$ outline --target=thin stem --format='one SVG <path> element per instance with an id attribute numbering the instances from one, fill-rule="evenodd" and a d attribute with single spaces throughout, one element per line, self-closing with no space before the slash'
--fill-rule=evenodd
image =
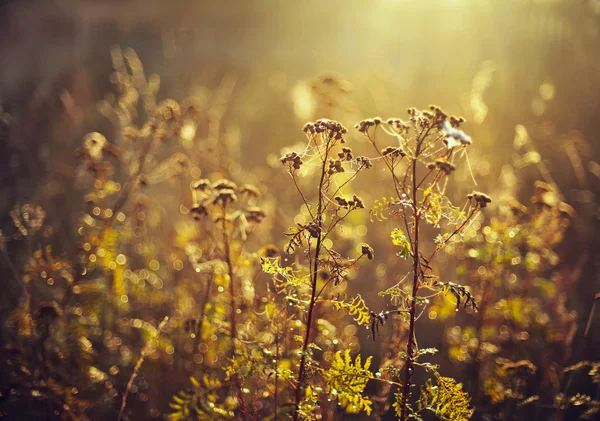
<path id="1" fill-rule="evenodd" d="M 280 333 L 278 320 L 275 323 L 276 328 L 275 343 L 276 350 L 275 355 L 275 367 L 274 390 L 274 419 L 277 420 L 278 416 L 278 379 L 279 381 L 278 370 L 279 358 L 280 348 L 279 335 Z M 278 316 L 278 313 L 275 314 Z"/>
<path id="2" fill-rule="evenodd" d="M 414 371 L 413 364 L 415 336 L 416 299 L 419 285 L 420 263 L 419 238 L 419 224 L 420 216 L 417 204 L 417 158 L 419 154 L 420 145 L 417 141 L 416 153 L 412 163 L 412 189 L 413 213 L 414 223 L 413 227 L 414 231 L 414 240 L 412 258 L 413 256 L 413 280 L 410 309 L 410 317 L 407 349 L 407 353 L 404 370 L 404 378 L 402 390 L 402 400 L 400 408 L 400 421 L 406 421 L 407 417 L 407 405 L 410 393 L 412 372 Z"/>
<path id="3" fill-rule="evenodd" d="M 235 340 L 237 336 L 236 331 L 236 307 L 234 277 L 233 264 L 231 258 L 229 236 L 227 230 L 227 205 L 226 202 L 223 206 L 222 225 L 222 232 L 224 248 L 224 256 L 227 267 L 228 277 L 229 275 L 229 288 L 231 303 L 231 314 L 230 312 L 231 323 L 230 336 L 232 344 L 231 352 L 234 359 L 235 355 Z"/>
<path id="4" fill-rule="evenodd" d="M 310 337 L 313 313 L 316 301 L 318 274 L 318 269 L 319 259 L 323 237 L 321 233 L 322 225 L 323 200 L 327 161 L 329 152 L 329 141 L 325 146 L 325 155 L 322 160 L 321 172 L 318 191 L 318 203 L 316 217 L 319 230 L 319 234 L 316 240 L 314 255 L 314 259 L 312 263 L 311 284 L 311 297 L 307 316 L 306 331 L 302 347 L 301 358 L 297 379 L 295 398 L 295 409 L 292 420 L 297 421 L 299 417 L 299 408 L 301 399 L 306 366 L 306 355 L 310 341 Z"/>
<path id="5" fill-rule="evenodd" d="M 128 396 L 131 389 L 134 381 L 137 376 L 146 357 L 149 354 L 152 347 L 152 341 L 158 337 L 168 321 L 169 317 L 165 317 L 162 321 L 158 326 L 156 330 L 156 338 L 147 341 L 142 350 L 140 357 L 137 362 L 127 384 L 126 389 L 123 395 L 122 400 L 121 407 L 118 416 L 117 421 L 121 421 L 123 416 L 124 411 L 126 406 Z"/>
<path id="6" fill-rule="evenodd" d="M 390 172 L 392 177 L 395 190 L 399 200 L 402 200 L 402 194 L 400 193 L 399 186 L 400 186 L 402 190 L 405 197 L 407 197 L 406 186 L 406 175 L 408 174 L 408 170 L 405 174 L 403 182 L 401 184 L 396 176 L 395 171 L 395 166 L 387 160 L 376 145 L 374 137 L 372 138 L 366 131 L 365 134 L 367 138 L 375 149 L 378 154 L 384 162 L 388 168 Z M 408 218 L 406 217 L 406 213 L 403 206 L 400 206 L 403 221 L 405 225 L 406 233 L 410 242 L 412 243 L 412 240 L 408 223 Z"/>
<path id="7" fill-rule="evenodd" d="M 235 295 L 234 269 L 231 257 L 230 244 L 230 240 L 227 229 L 227 201 L 223 205 L 222 224 L 224 251 L 224 256 L 227 266 L 227 270 L 229 278 L 229 290 L 231 298 L 231 311 L 230 315 L 231 323 L 230 336 L 232 344 L 231 347 L 231 356 L 232 362 L 236 354 L 236 340 L 237 336 L 236 315 L 237 311 Z M 238 396 L 240 404 L 240 410 L 243 417 L 245 420 L 247 417 L 247 411 L 239 378 L 236 374 L 235 378 L 235 382 L 239 391 Z"/>
<path id="8" fill-rule="evenodd" d="M 196 333 L 196 337 L 194 343 L 194 353 L 198 352 L 198 346 L 201 340 L 202 332 L 205 318 L 206 310 L 207 305 L 210 298 L 210 293 L 214 277 L 212 273 L 207 283 L 204 296 L 200 314 L 199 319 L 199 325 Z"/>

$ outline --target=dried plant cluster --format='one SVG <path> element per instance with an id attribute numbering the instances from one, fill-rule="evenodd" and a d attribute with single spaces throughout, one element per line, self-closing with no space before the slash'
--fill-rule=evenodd
<path id="1" fill-rule="evenodd" d="M 432 105 L 428 110 L 408 109 L 407 118 L 367 118 L 348 131 L 340 122 L 325 118 L 304 124 L 304 146 L 284 152 L 277 170 L 299 201 L 300 211 L 269 190 L 270 183 L 251 178 L 232 162 L 221 123 L 235 80 L 226 77 L 211 99 L 157 100 L 160 78 L 146 75 L 134 51 L 113 50 L 115 94 L 107 95 L 97 108 L 112 124 L 114 134 L 89 133 L 76 153 L 85 209 L 74 228 L 78 241 L 71 248 L 60 245 L 41 206 L 17 203 L 10 215 L 12 226 L 0 235 L 1 262 L 15 281 L 24 283 L 22 297 L 2 331 L 0 416 L 14 419 L 28 410 L 30 419 L 138 419 L 135 414 L 173 420 L 254 420 L 431 419 L 462 421 L 477 416 L 528 420 L 537 405 L 550 403 L 558 415 L 577 405 L 590 420 L 600 409 L 597 397 L 569 390 L 572 373 L 585 370 L 594 385 L 598 384 L 598 362 L 584 361 L 568 367 L 576 315 L 566 309 L 566 295 L 578 274 L 561 269 L 557 251 L 575 214 L 554 186 L 539 181 L 529 207 L 513 201 L 496 205 L 487 194 L 474 190 L 455 206 L 450 199 L 455 174 L 466 163 L 473 142 L 462 126 L 465 120 Z M 452 317 L 461 323 L 446 330 L 445 340 L 451 365 L 438 364 L 444 353 L 418 344 L 426 338 L 425 323 Z M 379 303 L 367 305 L 370 298 L 356 293 L 358 283 L 370 284 L 369 269 L 382 261 L 395 262 L 384 278 Z M 320 110 L 331 111 L 337 90 L 347 91 L 344 84 L 329 76 L 314 87 L 322 89 Z M 377 249 L 343 232 L 369 217 L 376 228 L 372 244 L 388 243 Z M 359 190 L 360 179 L 385 174 L 380 199 Z M 275 219 L 289 227 L 278 242 L 269 224 Z M 24 243 L 22 256 L 9 251 L 17 243 Z M 541 374 L 545 388 L 535 388 L 534 377 Z M 553 362 L 556 348 L 564 358 Z M 361 350 L 361 342 L 367 335 L 370 343 Z M 465 375 L 452 368 L 465 365 Z M 354 152 L 370 150 L 369 157 Z M 370 355 L 374 345 L 381 354 Z"/>

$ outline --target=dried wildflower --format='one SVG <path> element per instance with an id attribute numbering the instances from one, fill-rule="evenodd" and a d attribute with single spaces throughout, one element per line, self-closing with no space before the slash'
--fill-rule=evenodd
<path id="1" fill-rule="evenodd" d="M 452 126 L 453 127 L 458 128 L 460 125 L 461 124 L 465 122 L 465 120 L 463 117 L 459 117 L 451 116 L 450 119 L 450 123 Z"/>
<path id="2" fill-rule="evenodd" d="M 245 215 L 247 220 L 250 222 L 260 223 L 265 217 L 266 216 L 264 212 L 261 208 L 257 207 L 250 207 L 245 210 Z"/>
<path id="3" fill-rule="evenodd" d="M 260 192 L 258 188 L 256 186 L 248 184 L 247 184 L 240 186 L 239 193 L 242 194 L 246 194 L 251 197 L 255 198 L 260 196 Z"/>
<path id="4" fill-rule="evenodd" d="M 347 207 L 348 205 L 348 201 L 342 197 L 341 196 L 337 196 L 333 198 L 336 201 L 339 206 L 343 207 Z"/>
<path id="5" fill-rule="evenodd" d="M 205 191 L 210 188 L 210 181 L 207 179 L 202 179 L 200 180 L 199 180 L 193 184 L 192 189 L 198 191 Z"/>
<path id="6" fill-rule="evenodd" d="M 215 204 L 216 203 L 221 203 L 224 205 L 231 202 L 235 202 L 237 201 L 237 197 L 234 190 L 229 188 L 220 188 L 222 189 L 217 189 L 218 193 L 214 199 Z"/>
<path id="7" fill-rule="evenodd" d="M 443 158 L 441 158 L 436 160 L 434 164 L 434 168 L 437 168 L 442 171 L 447 175 L 451 174 L 454 171 L 456 167 L 451 163 L 447 160 Z M 428 167 L 429 169 L 431 164 L 429 164 Z"/>
<path id="8" fill-rule="evenodd" d="M 354 126 L 358 131 L 362 133 L 366 133 L 370 127 L 372 127 L 376 125 L 375 121 L 372 119 L 367 119 L 361 121 Z"/>
<path id="9" fill-rule="evenodd" d="M 205 205 L 199 204 L 194 204 L 190 210 L 191 213 L 194 219 L 197 220 L 201 219 L 203 216 L 207 216 L 209 214 L 208 209 Z"/>
<path id="10" fill-rule="evenodd" d="M 340 160 L 336 160 L 330 159 L 328 163 L 329 164 L 329 168 L 327 173 L 330 175 L 343 172 L 345 171 Z"/>
<path id="11" fill-rule="evenodd" d="M 446 113 L 444 112 L 442 108 L 436 105 L 430 105 L 429 109 L 435 114 L 436 121 L 437 120 L 444 120 L 448 117 Z"/>
<path id="12" fill-rule="evenodd" d="M 334 138 L 342 141 L 344 144 L 343 135 L 347 133 L 347 129 L 337 121 L 326 119 L 321 119 L 314 122 L 309 122 L 304 125 L 303 131 L 310 134 L 319 134 L 323 133 L 327 135 L 331 138 Z"/>
<path id="13" fill-rule="evenodd" d="M 356 158 L 356 162 L 360 165 L 367 169 L 371 168 L 372 166 L 372 164 L 370 158 L 364 156 L 360 156 Z"/>
<path id="14" fill-rule="evenodd" d="M 364 204 L 363 200 L 359 197 L 355 195 L 353 195 L 353 199 L 349 201 L 348 202 L 348 206 L 355 208 L 360 208 L 360 209 L 364 208 Z"/>
<path id="15" fill-rule="evenodd" d="M 401 147 L 397 147 L 389 146 L 382 150 L 382 155 L 387 156 L 394 158 L 400 157 L 404 157 L 407 155 Z"/>
<path id="16" fill-rule="evenodd" d="M 338 157 L 343 160 L 348 161 L 352 160 L 354 157 L 352 153 L 352 149 L 347 147 L 344 147 L 340 153 L 338 153 Z"/>
<path id="17" fill-rule="evenodd" d="M 299 169 L 303 163 L 303 162 L 300 156 L 295 152 L 290 152 L 285 155 L 280 159 L 283 165 L 288 164 L 295 169 Z"/>
<path id="18" fill-rule="evenodd" d="M 309 232 L 310 236 L 314 238 L 318 238 L 321 232 L 321 229 L 318 225 L 318 224 L 314 222 L 310 222 L 310 223 L 306 225 L 306 230 Z"/>
<path id="19" fill-rule="evenodd" d="M 469 200 L 473 199 L 476 203 L 478 205 L 482 208 L 486 207 L 488 203 L 491 203 L 491 198 L 487 195 L 483 193 L 475 191 L 466 196 Z"/>
<path id="20" fill-rule="evenodd" d="M 366 255 L 369 260 L 373 260 L 374 256 L 374 250 L 371 246 L 367 244 L 363 244 L 361 247 L 361 251 L 362 255 Z"/>
<path id="21" fill-rule="evenodd" d="M 229 190 L 236 191 L 237 189 L 237 185 L 233 182 L 229 180 L 225 179 L 220 179 L 213 183 L 212 188 L 213 189 L 218 191 L 221 190 Z"/>

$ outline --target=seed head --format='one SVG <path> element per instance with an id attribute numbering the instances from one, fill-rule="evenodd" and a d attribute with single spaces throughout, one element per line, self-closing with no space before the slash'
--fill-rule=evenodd
<path id="1" fill-rule="evenodd" d="M 246 194 L 251 197 L 255 197 L 255 198 L 260 196 L 260 192 L 258 188 L 256 186 L 248 184 L 247 184 L 240 186 L 239 193 L 242 194 Z"/>
<path id="2" fill-rule="evenodd" d="M 229 190 L 236 191 L 237 189 L 237 185 L 233 182 L 229 180 L 225 179 L 220 179 L 213 183 L 212 188 L 213 189 L 218 191 L 223 190 Z"/>
<path id="3" fill-rule="evenodd" d="M 321 229 L 316 222 L 311 222 L 310 223 L 306 225 L 306 229 L 309 233 L 311 237 L 316 238 L 320 237 Z"/>
<path id="4" fill-rule="evenodd" d="M 203 217 L 208 215 L 208 209 L 205 205 L 201 204 L 194 204 L 190 210 L 190 212 L 192 216 L 195 220 L 199 220 Z"/>
<path id="5" fill-rule="evenodd" d="M 361 247 L 361 251 L 362 255 L 366 255 L 369 260 L 373 260 L 374 256 L 374 250 L 371 246 L 367 244 L 363 244 Z"/>
<path id="6" fill-rule="evenodd" d="M 360 165 L 367 169 L 371 168 L 372 166 L 372 164 L 370 158 L 364 156 L 360 156 L 356 158 L 356 162 Z"/>
<path id="7" fill-rule="evenodd" d="M 488 203 L 491 203 L 491 198 L 487 195 L 483 193 L 475 191 L 466 196 L 470 200 L 474 200 L 478 206 L 479 205 L 482 209 L 486 207 Z"/>
<path id="8" fill-rule="evenodd" d="M 228 203 L 237 201 L 237 197 L 234 190 L 232 189 L 231 189 L 224 188 L 219 190 L 214 200 L 215 203 L 221 203 L 224 205 Z"/>
<path id="9" fill-rule="evenodd" d="M 201 191 L 205 191 L 210 188 L 210 181 L 207 179 L 201 179 L 194 183 L 192 187 L 194 189 L 192 190 Z"/>
<path id="10" fill-rule="evenodd" d="M 260 223 L 265 217 L 266 216 L 264 212 L 261 208 L 257 207 L 250 207 L 245 210 L 245 213 L 246 219 L 250 222 Z"/>

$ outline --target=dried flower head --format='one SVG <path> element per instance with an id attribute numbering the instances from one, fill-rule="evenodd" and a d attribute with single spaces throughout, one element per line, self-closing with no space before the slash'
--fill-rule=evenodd
<path id="1" fill-rule="evenodd" d="M 209 215 L 208 209 L 205 205 L 201 204 L 194 204 L 190 210 L 190 212 L 192 216 L 195 220 L 198 220 L 205 216 Z"/>
<path id="2" fill-rule="evenodd" d="M 437 168 L 443 172 L 447 175 L 451 174 L 455 169 L 456 167 L 446 159 L 442 158 L 438 158 L 433 164 L 434 168 Z M 429 164 L 428 167 L 429 169 L 431 164 Z"/>
<path id="3" fill-rule="evenodd" d="M 407 155 L 401 147 L 397 147 L 389 146 L 382 150 L 382 154 L 383 156 L 387 156 L 393 158 L 404 157 Z"/>
<path id="4" fill-rule="evenodd" d="M 362 133 L 366 133 L 370 127 L 372 127 L 376 126 L 374 119 L 367 119 L 361 121 L 354 126 L 358 131 Z"/>
<path id="5" fill-rule="evenodd" d="M 289 152 L 280 159 L 283 165 L 287 164 L 291 167 L 289 168 L 299 169 L 303 163 L 303 162 L 300 156 L 295 152 Z"/>
<path id="6" fill-rule="evenodd" d="M 362 255 L 366 255 L 369 260 L 373 260 L 374 256 L 374 250 L 370 245 L 366 244 L 362 244 L 361 249 L 361 251 Z"/>
<path id="7" fill-rule="evenodd" d="M 192 187 L 194 189 L 192 190 L 201 191 L 205 191 L 210 188 L 210 181 L 207 179 L 201 179 L 194 183 Z"/>
<path id="8" fill-rule="evenodd" d="M 366 169 L 368 169 L 372 167 L 372 164 L 370 158 L 364 156 L 360 156 L 355 159 L 357 163 L 358 164 Z"/>
<path id="9" fill-rule="evenodd" d="M 348 202 L 348 206 L 355 208 L 359 208 L 360 209 L 364 208 L 364 204 L 363 200 L 359 197 L 355 195 L 353 195 L 353 199 L 349 201 Z"/>
<path id="10" fill-rule="evenodd" d="M 258 188 L 256 186 L 248 184 L 244 184 L 246 185 L 242 185 L 239 189 L 239 193 L 242 194 L 247 194 L 248 196 L 256 198 L 260 196 L 260 192 Z"/>
<path id="11" fill-rule="evenodd" d="M 487 195 L 483 193 L 475 191 L 467 195 L 468 200 L 474 200 L 478 206 L 482 208 L 486 207 L 488 203 L 491 203 L 491 198 Z"/>
<path id="12" fill-rule="evenodd" d="M 348 201 L 344 198 L 340 196 L 335 196 L 334 199 L 340 207 L 348 207 Z"/>
<path id="13" fill-rule="evenodd" d="M 333 139 L 341 140 L 341 143 L 345 143 L 343 135 L 347 133 L 347 129 L 343 125 L 336 121 L 327 119 L 321 119 L 314 122 L 307 122 L 302 130 L 308 134 L 325 134 L 328 138 Z"/>
<path id="14" fill-rule="evenodd" d="M 320 237 L 321 229 L 318 224 L 314 222 L 310 222 L 310 223 L 306 225 L 306 229 L 309 233 L 311 237 L 316 238 Z"/>
<path id="15" fill-rule="evenodd" d="M 234 190 L 232 189 L 226 188 L 222 188 L 220 189 L 216 189 L 219 191 L 214 199 L 214 203 L 220 203 L 224 205 L 225 205 L 231 202 L 235 202 L 237 201 L 237 197 Z"/>
<path id="16" fill-rule="evenodd" d="M 328 174 L 331 175 L 333 174 L 345 172 L 345 171 L 342 165 L 342 161 L 338 159 L 338 160 L 329 159 L 329 165 Z"/>
<path id="17" fill-rule="evenodd" d="M 233 182 L 229 180 L 225 179 L 220 179 L 216 181 L 212 184 L 212 189 L 219 191 L 220 190 L 229 190 L 236 191 L 237 189 L 237 185 Z"/>
<path id="18" fill-rule="evenodd" d="M 261 208 L 257 207 L 250 207 L 245 210 L 245 213 L 246 219 L 250 222 L 260 223 L 265 217 L 265 213 Z"/>
<path id="19" fill-rule="evenodd" d="M 352 153 L 352 149 L 347 147 L 344 147 L 340 153 L 338 153 L 338 157 L 343 160 L 348 161 L 352 160 L 354 157 Z"/>

